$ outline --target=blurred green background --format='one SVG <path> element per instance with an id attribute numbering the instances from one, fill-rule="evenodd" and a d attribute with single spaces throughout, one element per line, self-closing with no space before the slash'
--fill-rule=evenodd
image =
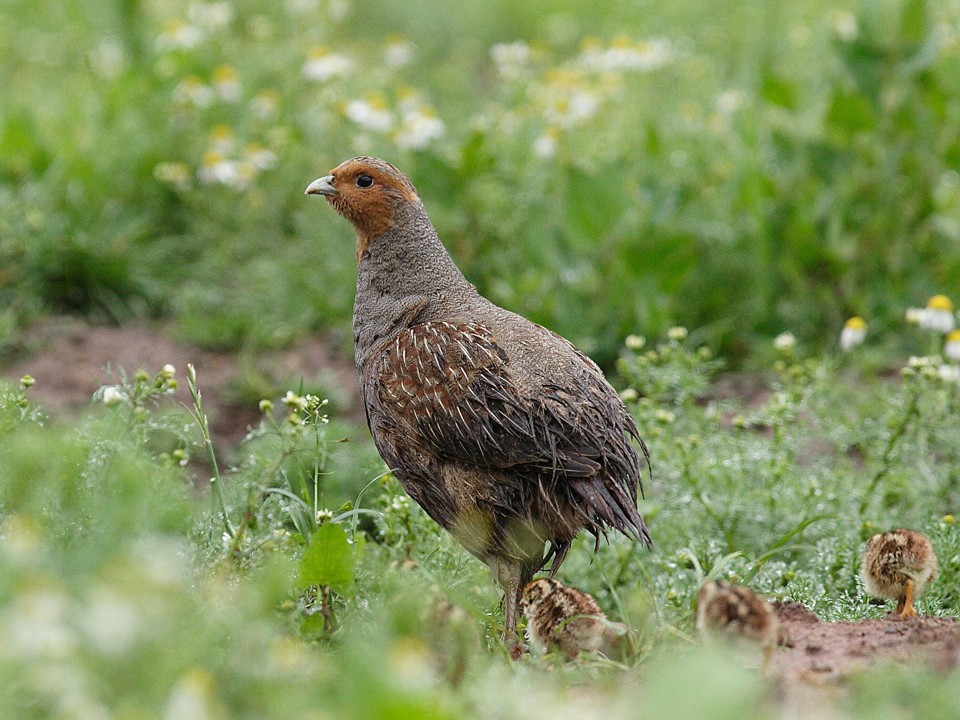
<path id="1" fill-rule="evenodd" d="M 352 232 L 345 222 L 301 193 L 308 182 L 353 154 L 379 154 L 403 168 L 417 185 L 442 236 L 469 278 L 493 300 L 554 328 L 609 365 L 626 333 L 657 333 L 676 323 L 700 329 L 698 338 L 732 359 L 747 358 L 756 341 L 787 329 L 814 346 L 831 346 L 846 316 L 861 314 L 876 328 L 895 326 L 907 305 L 919 305 L 936 292 L 960 295 L 960 46 L 957 39 L 959 3 L 892 0 L 853 2 L 656 2 L 507 1 L 474 3 L 308 0 L 213 2 L 73 0 L 56 5 L 12 0 L 0 4 L 0 341 L 0 352 L 16 352 L 32 322 L 50 313 L 70 312 L 115 322 L 148 318 L 172 319 L 181 338 L 212 348 L 281 347 L 312 331 L 331 331 L 347 352 L 355 267 Z"/>

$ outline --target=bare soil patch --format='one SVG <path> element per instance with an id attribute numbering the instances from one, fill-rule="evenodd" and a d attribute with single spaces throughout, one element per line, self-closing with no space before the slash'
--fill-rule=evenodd
<path id="1" fill-rule="evenodd" d="M 33 376 L 37 382 L 29 391 L 29 397 L 57 420 L 68 420 L 88 406 L 94 392 L 102 385 L 119 382 L 121 368 L 131 375 L 140 368 L 156 374 L 166 363 L 176 366 L 179 383 L 176 399 L 185 404 L 191 404 L 185 378 L 188 363 L 194 364 L 216 444 L 224 449 L 233 449 L 259 420 L 258 398 L 237 398 L 244 373 L 253 373 L 270 384 L 296 389 L 303 378 L 307 383 L 318 382 L 337 391 L 337 413 L 347 418 L 362 422 L 356 375 L 352 360 L 344 357 L 321 338 L 312 337 L 286 350 L 265 352 L 242 360 L 233 354 L 209 351 L 176 342 L 160 327 L 146 325 L 102 326 L 67 317 L 50 318 L 36 327 L 30 342 L 33 352 L 0 369 L 2 376 L 17 382 L 25 373 Z"/>
<path id="2" fill-rule="evenodd" d="M 816 685 L 841 681 L 852 672 L 876 663 L 897 663 L 912 666 L 923 665 L 945 671 L 956 667 L 960 658 L 960 623 L 954 618 L 926 617 L 904 620 L 894 613 L 882 619 L 865 619 L 853 622 L 826 622 L 800 603 L 775 603 L 775 608 L 785 635 L 785 646 L 778 648 L 771 665 L 771 674 L 782 679 L 787 686 L 798 683 Z"/>

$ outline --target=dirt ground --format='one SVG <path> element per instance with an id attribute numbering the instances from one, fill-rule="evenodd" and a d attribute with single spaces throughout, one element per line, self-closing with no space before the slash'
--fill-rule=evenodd
<path id="1" fill-rule="evenodd" d="M 800 603 L 789 602 L 774 604 L 786 642 L 774 652 L 770 668 L 770 676 L 777 681 L 785 700 L 794 707 L 808 707 L 811 717 L 817 717 L 816 707 L 825 694 L 830 695 L 842 689 L 844 680 L 853 672 L 874 664 L 899 664 L 912 667 L 926 667 L 945 672 L 956 667 L 960 658 L 960 622 L 953 618 L 926 617 L 904 620 L 894 613 L 882 619 L 866 619 L 853 622 L 826 622 Z"/>
<path id="2" fill-rule="evenodd" d="M 101 386 L 118 382 L 120 367 L 130 375 L 142 367 L 153 374 L 169 363 L 175 366 L 179 383 L 176 399 L 190 405 L 186 382 L 187 363 L 192 363 L 196 369 L 200 389 L 211 423 L 211 431 L 218 447 L 228 451 L 235 447 L 259 420 L 258 398 L 242 398 L 243 393 L 238 391 L 245 375 L 261 378 L 268 385 L 296 390 L 302 378 L 307 384 L 316 382 L 336 392 L 337 413 L 341 416 L 362 424 L 363 418 L 355 369 L 351 359 L 335 351 L 322 338 L 314 337 L 286 350 L 263 352 L 252 358 L 239 359 L 236 355 L 199 349 L 175 342 L 162 328 L 146 325 L 102 326 L 67 317 L 50 319 L 36 327 L 30 340 L 30 354 L 0 368 L 0 375 L 16 382 L 25 374 L 33 376 L 37 383 L 28 391 L 31 400 L 45 409 L 54 419 L 68 420 L 88 406 L 95 391 Z"/>

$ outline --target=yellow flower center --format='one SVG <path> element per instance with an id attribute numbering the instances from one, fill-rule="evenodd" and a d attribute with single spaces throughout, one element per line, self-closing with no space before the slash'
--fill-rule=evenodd
<path id="1" fill-rule="evenodd" d="M 934 295 L 928 302 L 927 309 L 944 310 L 952 312 L 954 308 L 952 301 L 947 296 L 942 294 Z"/>

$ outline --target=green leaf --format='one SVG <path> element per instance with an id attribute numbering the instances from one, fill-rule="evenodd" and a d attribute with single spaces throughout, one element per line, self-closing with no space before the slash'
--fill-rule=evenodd
<path id="1" fill-rule="evenodd" d="M 863 94 L 846 92 L 838 89 L 833 93 L 827 113 L 826 120 L 829 125 L 847 135 L 851 135 L 871 130 L 875 125 L 875 117 L 869 100 Z"/>
<path id="2" fill-rule="evenodd" d="M 796 83 L 775 73 L 767 72 L 763 74 L 761 90 L 763 98 L 769 103 L 790 110 L 795 110 L 798 104 L 798 93 Z"/>
<path id="3" fill-rule="evenodd" d="M 908 43 L 919 45 L 926 39 L 928 22 L 927 4 L 925 0 L 908 0 L 903 7 L 901 18 L 901 26 L 900 33 L 902 38 Z"/>
<path id="4" fill-rule="evenodd" d="M 313 637 L 321 635 L 324 631 L 326 622 L 324 616 L 318 612 L 308 616 L 302 621 L 300 629 L 302 634 L 307 637 Z"/>
<path id="5" fill-rule="evenodd" d="M 298 586 L 304 588 L 316 585 L 327 586 L 339 591 L 350 590 L 354 581 L 354 558 L 353 547 L 349 544 L 345 530 L 335 523 L 325 523 L 313 535 L 309 546 L 304 553 L 301 563 Z"/>

